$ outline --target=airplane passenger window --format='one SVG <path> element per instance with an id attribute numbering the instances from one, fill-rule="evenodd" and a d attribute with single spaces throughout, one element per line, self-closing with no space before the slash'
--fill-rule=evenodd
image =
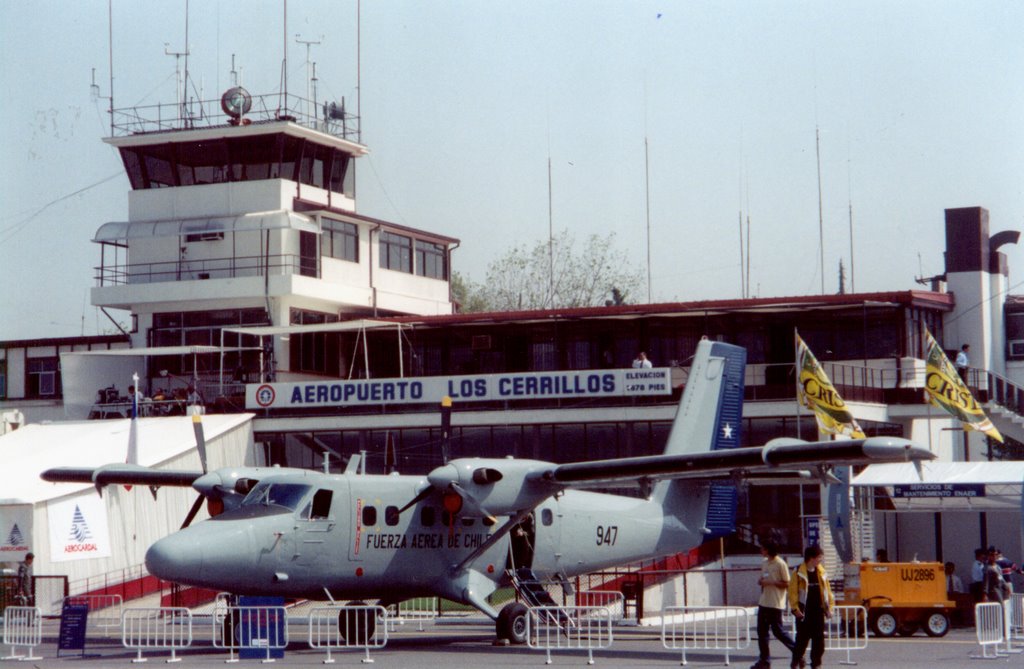
<path id="1" fill-rule="evenodd" d="M 435 508 L 431 507 L 423 507 L 421 510 L 420 521 L 423 526 L 428 527 L 434 525 L 436 518 Z"/>
<path id="2" fill-rule="evenodd" d="M 474 525 L 475 521 L 475 519 L 471 517 L 463 517 L 461 520 L 463 525 L 466 526 L 470 526 Z"/>
<path id="3" fill-rule="evenodd" d="M 550 508 L 542 509 L 541 518 L 542 525 L 549 526 L 553 524 L 553 513 Z"/>
<path id="4" fill-rule="evenodd" d="M 487 516 L 488 517 L 484 517 L 482 521 L 484 526 L 489 527 L 495 525 L 495 521 L 493 517 Z"/>
<path id="5" fill-rule="evenodd" d="M 441 520 L 441 524 L 446 527 L 451 527 L 453 523 L 452 520 L 452 516 L 450 512 L 446 510 L 442 510 Z"/>
<path id="6" fill-rule="evenodd" d="M 309 517 L 311 520 L 318 519 L 325 519 L 329 517 L 333 492 L 327 489 L 318 489 L 313 498 L 311 512 Z"/>
<path id="7" fill-rule="evenodd" d="M 399 520 L 399 511 L 397 506 L 387 506 L 385 509 L 385 521 L 386 525 L 390 526 L 394 526 L 398 524 Z"/>
<path id="8" fill-rule="evenodd" d="M 362 524 L 365 526 L 374 526 L 377 522 L 377 514 L 375 506 L 365 506 L 362 511 Z"/>

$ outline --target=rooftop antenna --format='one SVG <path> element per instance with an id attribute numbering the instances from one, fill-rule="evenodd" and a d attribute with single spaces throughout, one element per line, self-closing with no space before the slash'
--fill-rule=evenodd
<path id="1" fill-rule="evenodd" d="M 179 114 L 179 120 L 184 122 L 187 117 L 185 110 L 185 99 L 186 91 L 182 84 L 182 78 L 181 61 L 182 57 L 187 57 L 188 49 L 186 45 L 185 51 L 179 52 L 171 51 L 169 43 L 164 43 L 165 54 L 176 57 L 176 69 L 175 73 L 176 79 L 176 104 Z"/>
<path id="2" fill-rule="evenodd" d="M 850 161 L 848 157 L 848 206 L 849 226 L 850 248 L 850 281 L 851 293 L 856 293 L 855 284 L 854 245 L 852 199 L 852 183 L 850 165 Z"/>
<path id="3" fill-rule="evenodd" d="M 321 34 L 317 40 L 303 40 L 300 34 L 295 34 L 296 43 L 306 45 L 306 59 L 305 63 L 306 67 L 307 82 L 306 103 L 307 108 L 306 113 L 308 117 L 315 119 L 317 115 L 317 108 L 315 98 L 315 65 L 311 66 L 310 55 L 311 46 L 321 44 L 324 38 Z M 312 100 L 312 108 L 310 108 L 310 100 Z"/>
<path id="4" fill-rule="evenodd" d="M 823 221 L 822 189 L 821 184 L 820 149 L 820 134 L 818 126 L 816 124 L 816 153 L 817 171 L 818 193 L 819 217 L 819 240 L 820 262 L 821 290 L 821 294 L 825 295 L 824 262 Z"/>
<path id="5" fill-rule="evenodd" d="M 235 55 L 233 52 L 231 55 L 231 69 L 230 71 L 231 87 L 237 87 L 239 84 L 239 78 L 235 63 Z"/>
<path id="6" fill-rule="evenodd" d="M 283 110 L 283 115 L 287 116 L 288 104 L 288 99 L 287 80 L 288 76 L 287 69 L 287 49 L 288 45 L 287 36 L 287 0 L 283 0 L 283 26 L 282 37 L 283 47 L 282 70 Z M 279 111 L 278 117 L 280 118 L 282 115 Z"/>
<path id="7" fill-rule="evenodd" d="M 740 263 L 741 283 L 741 298 L 747 298 L 747 283 L 745 275 L 744 242 L 743 219 L 742 208 L 738 212 L 739 238 Z"/>
<path id="8" fill-rule="evenodd" d="M 649 160 L 648 139 L 645 133 L 644 143 L 645 151 L 645 203 L 647 255 L 647 300 L 648 304 L 652 303 L 651 251 L 650 201 L 649 174 Z"/>
<path id="9" fill-rule="evenodd" d="M 90 88 L 90 94 L 93 101 L 104 99 L 108 100 L 109 105 L 108 110 L 108 114 L 110 118 L 110 135 L 114 136 L 113 94 L 113 56 L 112 41 L 113 37 L 112 22 L 112 0 L 108 0 L 108 68 L 110 73 L 109 92 L 109 96 L 102 96 L 100 88 L 96 80 L 96 68 L 92 68 L 92 76 Z"/>

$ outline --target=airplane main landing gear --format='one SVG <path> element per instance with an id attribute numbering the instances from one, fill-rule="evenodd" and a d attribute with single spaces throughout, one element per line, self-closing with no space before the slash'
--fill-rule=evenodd
<path id="1" fill-rule="evenodd" d="M 526 606 L 519 602 L 512 602 L 504 607 L 499 613 L 496 623 L 496 630 L 498 639 L 507 639 L 510 643 L 520 645 L 527 642 L 527 620 L 528 610 Z"/>

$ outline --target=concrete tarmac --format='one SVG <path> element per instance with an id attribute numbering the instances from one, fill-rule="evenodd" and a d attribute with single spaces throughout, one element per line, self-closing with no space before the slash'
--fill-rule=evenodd
<path id="1" fill-rule="evenodd" d="M 408 669 L 452 669 L 468 667 L 528 667 L 545 665 L 547 657 L 544 651 L 521 646 L 495 646 L 492 625 L 474 621 L 454 623 L 426 623 L 422 632 L 413 624 L 407 624 L 390 633 L 386 646 L 369 654 L 375 666 Z M 1024 666 L 1024 655 L 1016 654 L 985 662 L 970 657 L 981 652 L 972 629 L 955 629 L 943 638 L 930 638 L 919 633 L 913 637 L 885 639 L 870 638 L 866 649 L 851 652 L 850 658 L 859 668 L 934 669 L 938 667 L 964 667 L 977 663 L 981 666 Z M 614 667 L 680 667 L 681 653 L 663 648 L 658 628 L 617 627 L 614 631 L 614 641 L 610 648 L 594 651 L 595 665 Z M 89 637 L 84 656 L 77 651 L 62 651 L 58 659 L 56 630 L 45 627 L 43 645 L 33 652 L 42 659 L 18 662 L 10 659 L 3 663 L 12 667 L 63 668 L 76 665 L 95 667 L 131 666 L 137 654 L 124 648 L 116 638 Z M 321 666 L 326 658 L 326 652 L 309 649 L 304 630 L 290 628 L 290 643 L 284 657 L 274 664 L 281 666 Z M 213 648 L 208 641 L 200 641 L 177 653 L 181 667 L 221 667 L 229 658 L 228 651 Z M 726 667 L 725 653 L 687 652 L 687 667 Z M 552 651 L 552 663 L 556 666 L 578 666 L 587 664 L 587 651 Z M 747 668 L 757 657 L 756 640 L 749 647 L 729 654 L 729 666 Z M 335 665 L 361 666 L 366 657 L 364 651 L 332 652 Z M 790 665 L 782 645 L 772 641 L 773 666 L 784 669 Z M 841 667 L 847 659 L 846 652 L 830 651 L 825 654 L 824 667 Z M 171 656 L 167 650 L 143 653 L 149 664 L 163 664 Z M 2 656 L 10 655 L 11 648 L 2 646 Z M 260 660 L 249 659 L 239 663 L 261 664 Z M 25 648 L 18 648 L 18 653 L 24 655 Z"/>

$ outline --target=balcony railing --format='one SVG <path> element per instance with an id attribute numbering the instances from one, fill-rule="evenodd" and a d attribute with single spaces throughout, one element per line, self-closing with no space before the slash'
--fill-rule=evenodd
<path id="1" fill-rule="evenodd" d="M 299 274 L 312 277 L 319 277 L 319 271 L 316 258 L 287 254 L 266 256 L 241 256 L 148 263 L 136 263 L 95 267 L 98 286 L 137 284 L 263 276 L 279 276 Z"/>
<path id="2" fill-rule="evenodd" d="M 243 122 L 260 123 L 280 121 L 289 121 L 343 139 L 356 142 L 361 142 L 359 118 L 348 113 L 344 108 L 344 101 L 339 104 L 326 101 L 317 102 L 293 95 L 268 94 L 252 96 L 252 108 L 244 117 Z M 226 126 L 234 119 L 222 111 L 220 99 L 203 101 L 193 100 L 184 103 L 162 104 L 113 109 L 112 129 L 115 136 L 121 136 Z"/>

